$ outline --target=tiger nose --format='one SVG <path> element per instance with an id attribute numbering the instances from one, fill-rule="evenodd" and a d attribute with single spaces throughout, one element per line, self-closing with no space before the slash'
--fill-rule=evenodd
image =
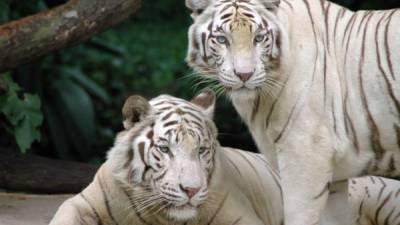
<path id="1" fill-rule="evenodd" d="M 235 70 L 234 69 L 234 74 L 243 82 L 245 82 L 249 80 L 254 73 L 254 71 L 250 72 L 238 72 Z"/>
<path id="2" fill-rule="evenodd" d="M 180 184 L 180 189 L 184 192 L 185 192 L 189 199 L 191 198 L 199 192 L 200 188 L 201 187 L 192 188 L 194 187 L 185 187 L 181 185 Z"/>

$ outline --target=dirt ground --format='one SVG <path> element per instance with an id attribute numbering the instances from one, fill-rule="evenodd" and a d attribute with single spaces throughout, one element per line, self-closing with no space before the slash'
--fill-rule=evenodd
<path id="1" fill-rule="evenodd" d="M 38 195 L 22 194 L 8 193 L 0 192 L 0 225 L 47 225 L 58 208 L 61 203 L 72 195 Z"/>

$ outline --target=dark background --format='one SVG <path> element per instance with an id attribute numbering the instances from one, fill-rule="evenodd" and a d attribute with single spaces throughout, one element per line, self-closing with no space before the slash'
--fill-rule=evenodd
<path id="1" fill-rule="evenodd" d="M 40 96 L 44 122 L 40 129 L 41 137 L 40 141 L 36 141 L 28 151 L 43 156 L 96 163 L 103 162 L 106 151 L 111 147 L 115 134 L 122 129 L 120 111 L 125 98 L 131 94 L 138 94 L 151 98 L 163 93 L 166 93 L 188 99 L 201 89 L 191 77 L 191 71 L 184 62 L 187 45 L 186 33 L 191 21 L 188 10 L 184 7 L 184 0 L 164 0 L 150 1 L 144 0 L 138 13 L 126 22 L 95 37 L 89 41 L 74 48 L 66 49 L 8 73 L 26 92 Z M 221 144 L 255 151 L 254 146 L 246 128 L 225 97 L 220 96 L 217 103 L 216 120 L 220 133 Z M 55 0 L 34 0 L 28 1 L 0 0 L 0 24 L 44 10 L 64 2 Z M 352 9 L 383 9 L 400 7 L 400 0 L 337 0 L 336 2 Z M 0 115 L 0 145 L 18 149 L 14 135 L 10 130 L 10 124 L 4 115 Z"/>

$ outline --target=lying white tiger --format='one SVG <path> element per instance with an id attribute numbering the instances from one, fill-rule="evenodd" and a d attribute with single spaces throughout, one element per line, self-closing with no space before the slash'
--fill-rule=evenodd
<path id="1" fill-rule="evenodd" d="M 288 225 L 319 225 L 321 212 L 329 201 L 329 188 L 335 182 L 345 181 L 349 178 L 367 175 L 376 175 L 390 177 L 400 177 L 400 10 L 354 12 L 325 0 L 186 0 L 187 5 L 193 12 L 194 22 L 189 31 L 189 45 L 187 59 L 189 65 L 202 74 L 204 79 L 211 79 L 226 91 L 237 111 L 246 123 L 261 152 L 278 165 L 284 194 L 285 220 Z M 342 211 L 349 212 L 347 202 L 343 200 Z M 338 221 L 338 224 L 347 224 L 351 221 Z M 348 194 L 343 190 L 344 199 Z M 389 199 L 394 199 L 394 193 Z"/>
<path id="2" fill-rule="evenodd" d="M 261 155 L 220 147 L 216 139 L 217 131 L 211 119 L 214 107 L 214 94 L 210 92 L 203 92 L 190 103 L 181 99 L 163 95 L 149 101 L 137 96 L 130 97 L 126 102 L 123 109 L 125 131 L 121 132 L 117 137 L 114 146 L 108 154 L 108 159 L 98 171 L 93 182 L 83 192 L 64 202 L 49 225 L 151 225 L 176 224 L 191 225 L 281 225 L 283 218 L 281 191 L 277 175 Z"/>

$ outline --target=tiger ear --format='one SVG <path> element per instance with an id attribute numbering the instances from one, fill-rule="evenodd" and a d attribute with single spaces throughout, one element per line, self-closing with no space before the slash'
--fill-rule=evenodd
<path id="1" fill-rule="evenodd" d="M 195 97 L 191 100 L 192 103 L 198 106 L 202 109 L 203 109 L 203 113 L 210 119 L 212 120 L 213 118 L 215 106 L 216 98 L 214 91 L 213 91 L 210 89 L 205 89 L 202 91 Z"/>
<path id="2" fill-rule="evenodd" d="M 187 9 L 188 7 L 192 12 L 191 16 L 193 19 L 199 15 L 210 5 L 211 1 L 212 0 L 185 0 L 186 5 Z"/>
<path id="3" fill-rule="evenodd" d="M 279 7 L 281 0 L 260 0 L 261 4 L 263 4 L 265 8 L 269 10 L 274 11 Z"/>
<path id="4" fill-rule="evenodd" d="M 149 103 L 146 99 L 141 96 L 137 95 L 133 95 L 129 97 L 128 97 L 124 104 L 122 109 L 123 121 L 123 125 L 125 129 L 129 129 L 133 127 L 136 123 L 142 121 L 149 113 L 151 109 L 151 107 Z"/>

